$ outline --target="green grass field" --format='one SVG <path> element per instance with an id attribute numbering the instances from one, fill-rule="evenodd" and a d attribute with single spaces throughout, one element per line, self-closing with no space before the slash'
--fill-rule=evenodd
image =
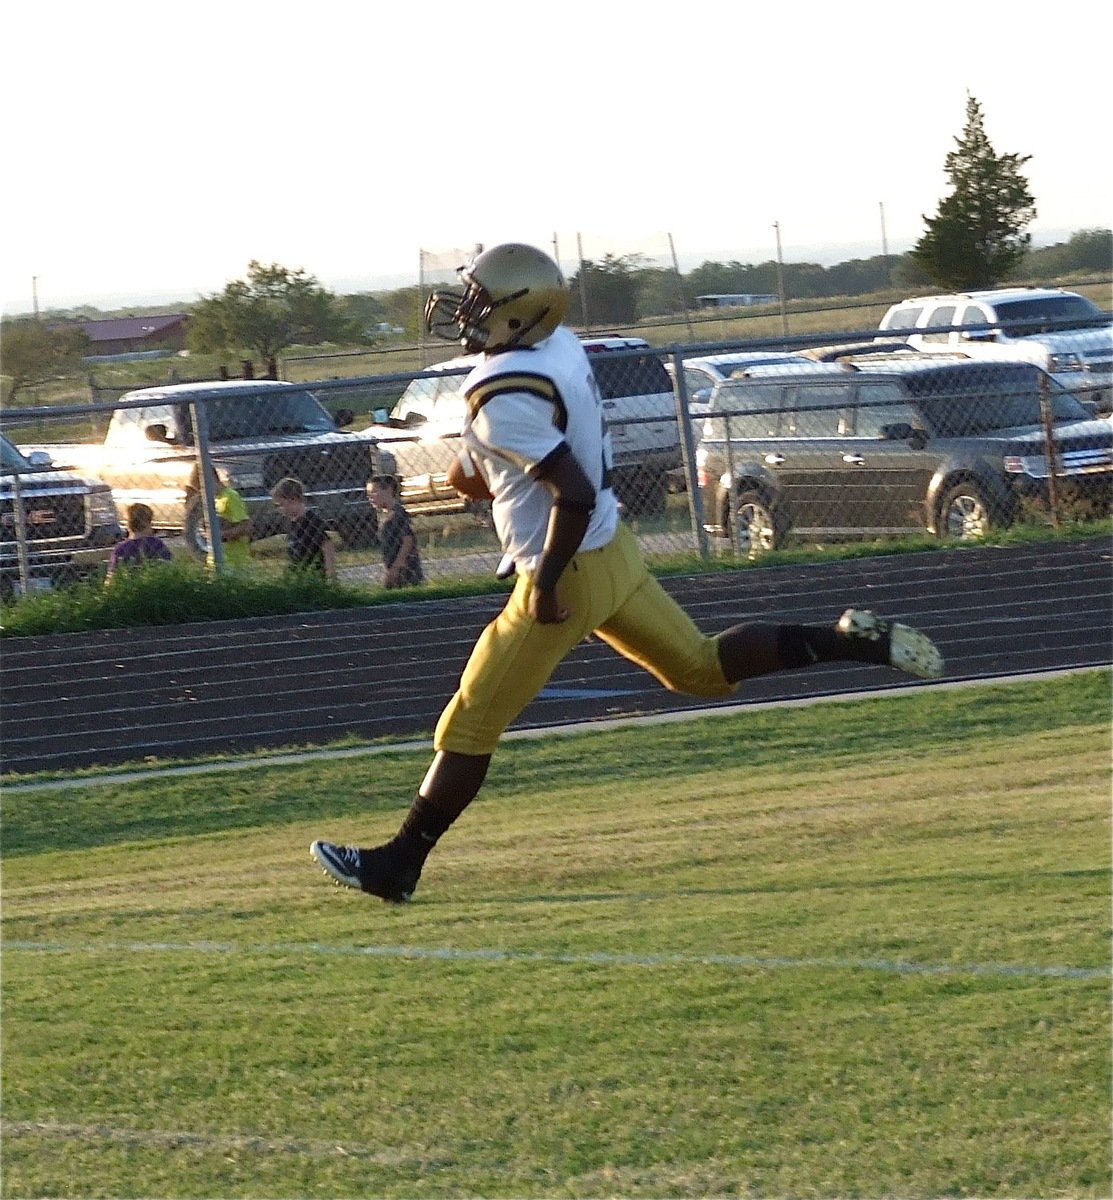
<path id="1" fill-rule="evenodd" d="M 425 766 L 425 755 L 398 752 L 220 773 L 9 792 L 4 796 L 3 1195 L 89 1197 L 1110 1196 L 1110 676 L 1100 672 L 1059 679 L 755 711 L 685 723 L 505 743 L 485 791 L 433 855 L 414 904 L 397 909 L 327 885 L 306 854 L 312 836 L 369 841 L 392 833 Z"/>

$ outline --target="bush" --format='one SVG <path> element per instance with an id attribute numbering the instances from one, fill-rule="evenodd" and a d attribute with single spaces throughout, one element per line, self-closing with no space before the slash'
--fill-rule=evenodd
<path id="1" fill-rule="evenodd" d="M 370 590 L 331 582 L 311 573 L 256 577 L 227 573 L 216 575 L 200 563 L 178 558 L 172 563 L 155 563 L 119 572 L 109 584 L 96 579 L 52 592 L 25 596 L 0 608 L 0 635 L 22 636 L 106 629 L 175 625 L 193 621 L 231 619 L 363 606 L 375 600 Z"/>

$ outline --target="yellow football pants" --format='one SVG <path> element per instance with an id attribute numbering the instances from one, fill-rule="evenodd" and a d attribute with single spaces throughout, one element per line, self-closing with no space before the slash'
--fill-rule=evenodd
<path id="1" fill-rule="evenodd" d="M 615 538 L 604 548 L 577 553 L 562 574 L 556 592 L 571 614 L 563 624 L 539 624 L 528 615 L 531 578 L 520 575 L 503 611 L 484 630 L 471 653 L 457 691 L 439 719 L 434 738 L 434 749 L 474 755 L 492 754 L 504 730 L 539 693 L 566 655 L 591 632 L 624 656 L 647 670 L 670 690 L 705 697 L 725 698 L 734 690 L 723 674 L 718 655 L 718 638 L 703 635 L 689 616 L 664 590 L 646 568 L 634 536 L 621 524 Z"/>

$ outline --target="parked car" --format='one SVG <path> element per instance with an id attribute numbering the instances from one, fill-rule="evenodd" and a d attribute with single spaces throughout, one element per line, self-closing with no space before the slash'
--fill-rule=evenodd
<path id="1" fill-rule="evenodd" d="M 107 561 L 115 544 L 125 536 L 109 486 L 99 479 L 86 478 L 73 471 L 55 468 L 45 451 L 26 456 L 6 437 L 0 434 L 0 591 L 7 598 L 25 582 L 29 591 L 51 590 L 56 584 L 84 578 L 98 571 Z"/>
<path id="2" fill-rule="evenodd" d="M 614 448 L 613 488 L 628 512 L 636 515 L 660 511 L 665 506 L 668 472 L 681 465 L 681 451 L 672 385 L 659 355 L 649 351 L 649 344 L 641 338 L 601 336 L 581 338 L 597 381 Z M 447 471 L 458 450 L 466 409 L 462 390 L 464 379 L 477 358 L 461 356 L 436 364 L 410 382 L 390 413 L 379 411 L 372 429 L 380 444 L 394 456 L 402 482 L 402 495 L 408 509 L 414 513 L 461 510 L 469 505 L 447 485 Z"/>
<path id="3" fill-rule="evenodd" d="M 799 353 L 784 351 L 730 351 L 683 359 L 683 373 L 688 395 L 690 415 L 695 418 L 706 414 L 714 386 L 737 373 L 758 366 L 780 365 L 797 363 L 806 368 L 809 360 Z M 670 378 L 675 381 L 675 367 L 672 361 L 666 361 L 665 366 Z"/>
<path id="4" fill-rule="evenodd" d="M 377 523 L 367 501 L 365 485 L 373 473 L 394 471 L 394 461 L 381 451 L 373 435 L 345 431 L 353 415 L 344 409 L 334 419 L 309 388 L 279 381 L 215 381 L 138 389 L 121 395 L 101 444 L 50 444 L 32 448 L 45 450 L 53 460 L 85 470 L 108 482 L 121 509 L 138 500 L 151 505 L 157 530 L 164 533 L 183 533 L 189 549 L 202 557 L 208 548 L 197 476 L 197 441 L 190 402 L 199 402 L 206 415 L 212 464 L 241 492 L 249 511 L 255 539 L 286 532 L 286 521 L 270 500 L 270 491 L 282 476 L 293 475 L 302 481 L 310 501 L 330 528 L 338 530 L 349 548 L 377 544 Z"/>
<path id="5" fill-rule="evenodd" d="M 1113 411 L 1113 320 L 1086 297 L 1063 289 L 1011 288 L 911 298 L 889 308 L 878 327 L 889 335 L 902 335 L 918 350 L 930 353 L 959 351 L 980 361 L 1029 361 L 1049 372 L 1066 388 L 1094 400 L 1103 412 Z"/>
<path id="6" fill-rule="evenodd" d="M 770 549 L 783 545 L 789 534 L 831 536 L 928 531 L 943 537 L 974 538 L 1015 521 L 1025 497 L 1046 499 L 1049 471 L 1041 408 L 1041 375 L 1046 385 L 1060 486 L 1108 512 L 1113 472 L 1113 426 L 1031 364 L 932 360 L 878 355 L 834 370 L 819 364 L 816 374 L 782 373 L 726 381 L 716 386 L 696 456 L 707 528 L 713 536 L 731 538 L 740 549 Z"/>

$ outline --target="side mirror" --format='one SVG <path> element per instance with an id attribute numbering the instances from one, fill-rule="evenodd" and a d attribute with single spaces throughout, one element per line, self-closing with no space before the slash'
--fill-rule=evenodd
<path id="1" fill-rule="evenodd" d="M 170 441 L 165 423 L 153 423 L 145 427 L 144 432 L 146 439 L 153 442 L 166 443 Z"/>
<path id="2" fill-rule="evenodd" d="M 427 418 L 422 414 L 415 411 L 412 411 L 406 415 L 404 422 L 404 427 L 411 429 L 426 424 Z"/>
<path id="3" fill-rule="evenodd" d="M 37 468 L 44 469 L 49 469 L 54 465 L 51 457 L 47 451 L 38 450 L 29 452 L 27 458 L 31 465 Z"/>
<path id="4" fill-rule="evenodd" d="M 338 410 L 334 417 L 334 421 L 338 427 L 343 428 L 352 424 L 354 420 L 354 414 L 352 410 L 346 408 Z"/>
<path id="5" fill-rule="evenodd" d="M 892 440 L 909 441 L 914 435 L 915 431 L 913 426 L 907 422 L 896 422 L 881 426 L 881 437 L 886 440 Z"/>
<path id="6" fill-rule="evenodd" d="M 373 411 L 373 419 L 375 424 L 387 424 L 389 421 L 389 410 L 382 408 L 378 408 Z"/>
<path id="7" fill-rule="evenodd" d="M 974 342 L 978 343 L 997 342 L 997 333 L 992 330 L 977 330 L 975 331 L 965 331 L 960 333 L 960 341 Z"/>

